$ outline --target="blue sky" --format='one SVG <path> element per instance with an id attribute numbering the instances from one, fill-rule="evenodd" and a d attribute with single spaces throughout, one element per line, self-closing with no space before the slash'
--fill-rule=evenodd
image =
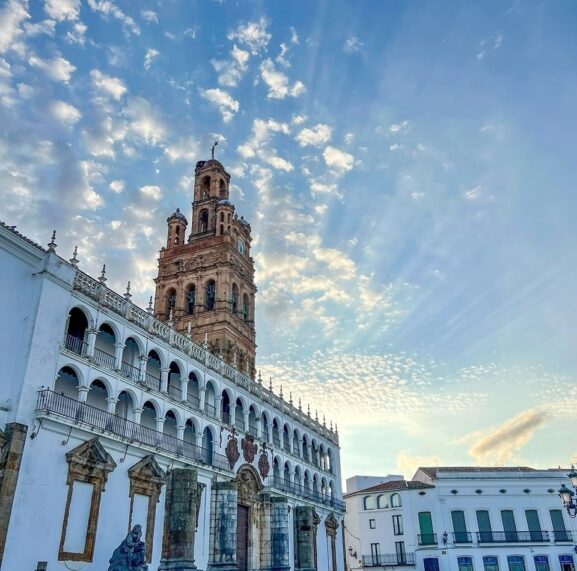
<path id="1" fill-rule="evenodd" d="M 576 105 L 577 8 L 569 2 L 427 2 L 402 0 L 301 2 L 60 0 L 10 0 L 0 3 L 0 217 L 34 239 L 44 243 L 56 227 L 60 254 L 68 257 L 77 243 L 82 268 L 96 275 L 106 262 L 110 285 L 122 291 L 130 279 L 135 300 L 145 306 L 153 288 L 157 253 L 165 239 L 165 219 L 177 206 L 189 214 L 195 161 L 208 158 L 212 142 L 218 138 L 217 156 L 232 174 L 232 200 L 252 225 L 257 276 L 257 360 L 263 376 L 340 426 L 344 475 L 398 472 L 410 476 L 419 463 L 565 465 L 577 452 L 572 441 L 577 362 Z"/>

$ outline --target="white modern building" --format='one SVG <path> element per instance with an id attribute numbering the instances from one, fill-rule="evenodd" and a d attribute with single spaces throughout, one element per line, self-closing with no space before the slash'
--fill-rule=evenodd
<path id="1" fill-rule="evenodd" d="M 155 320 L 152 307 L 145 311 L 131 302 L 129 290 L 123 296 L 107 287 L 105 274 L 96 279 L 80 270 L 75 254 L 69 262 L 58 255 L 54 238 L 46 249 L 0 222 L 0 342 L 3 365 L 0 392 L 0 567 L 7 571 L 75 569 L 107 571 L 111 554 L 135 524 L 141 525 L 149 570 L 189 571 L 196 568 L 227 571 L 309 569 L 344 571 L 342 528 L 344 509 L 341 490 L 338 434 L 251 375 L 250 345 L 242 372 L 231 352 L 231 361 L 193 341 L 194 328 L 179 334 L 171 321 L 181 302 L 157 289 L 157 298 L 170 309 L 168 321 Z M 225 323 L 228 336 L 250 328 L 248 303 L 242 315 L 227 309 L 219 284 L 211 279 L 211 307 L 199 294 L 182 313 L 202 320 L 208 337 L 211 319 Z M 209 220 L 189 241 L 191 251 L 217 246 L 226 250 L 221 263 L 226 265 L 236 245 L 225 229 L 219 237 Z M 234 213 L 221 182 L 217 199 L 203 192 L 203 207 L 208 211 L 214 204 Z M 223 165 L 199 163 L 207 189 L 212 183 L 210 176 L 224 172 Z M 169 237 L 168 255 L 188 252 L 187 246 Z M 169 232 L 187 225 L 183 215 L 176 213 L 169 220 Z M 231 234 L 238 225 L 248 237 L 249 225 L 232 214 Z"/>
<path id="2" fill-rule="evenodd" d="M 376 477 L 356 476 L 347 480 L 345 528 L 345 546 L 347 550 L 347 565 L 351 570 L 369 568 L 434 571 L 574 571 L 576 558 L 575 542 L 577 527 L 562 505 L 558 494 L 561 484 L 570 485 L 566 470 L 553 469 L 541 470 L 525 467 L 423 467 L 418 469 L 412 480 L 405 480 L 400 476 Z"/>

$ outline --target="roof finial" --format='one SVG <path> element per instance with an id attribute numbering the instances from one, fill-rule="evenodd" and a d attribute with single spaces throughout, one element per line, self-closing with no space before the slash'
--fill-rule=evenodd
<path id="1" fill-rule="evenodd" d="M 262 381 L 261 372 L 259 369 L 258 374 L 258 381 L 261 385 L 262 383 Z"/>
<path id="2" fill-rule="evenodd" d="M 338 428 L 336 422 L 335 424 L 335 434 L 339 435 L 338 434 Z"/>
<path id="3" fill-rule="evenodd" d="M 186 336 L 190 339 L 191 337 L 192 325 L 190 321 L 187 324 L 187 332 Z"/>
<path id="4" fill-rule="evenodd" d="M 272 377 L 269 377 L 269 389 L 272 393 L 273 389 Z"/>
<path id="5" fill-rule="evenodd" d="M 292 392 L 290 392 L 289 395 L 289 401 L 290 405 L 293 405 L 293 401 Z"/>
<path id="6" fill-rule="evenodd" d="M 101 275 L 99 278 L 99 282 L 104 286 L 107 280 L 106 275 L 106 264 L 103 264 Z"/>
<path id="7" fill-rule="evenodd" d="M 323 427 L 326 427 L 326 422 L 325 415 L 323 415 Z"/>
<path id="8" fill-rule="evenodd" d="M 218 141 L 215 141 L 214 144 L 211 149 L 211 157 L 214 161 L 214 155 L 216 146 L 218 145 Z"/>
<path id="9" fill-rule="evenodd" d="M 298 408 L 299 406 L 299 411 L 302 411 L 302 404 L 300 396 L 299 398 L 299 403 Z"/>
<path id="10" fill-rule="evenodd" d="M 307 414 L 310 418 L 310 404 L 307 404 Z"/>
<path id="11" fill-rule="evenodd" d="M 56 236 L 56 230 L 53 230 L 52 236 L 51 237 L 51 241 L 47 244 L 48 246 L 48 251 L 51 252 L 55 252 L 57 245 L 55 242 Z"/>
<path id="12" fill-rule="evenodd" d="M 333 430 L 333 424 L 331 419 L 330 424 L 330 429 L 332 433 Z"/>
<path id="13" fill-rule="evenodd" d="M 170 328 L 173 328 L 174 323 L 173 320 L 173 310 L 171 307 L 169 314 L 168 322 L 167 323 Z"/>
<path id="14" fill-rule="evenodd" d="M 279 395 L 282 401 L 283 399 L 283 388 L 281 383 L 280 387 L 280 391 Z"/>
<path id="15" fill-rule="evenodd" d="M 73 252 L 73 257 L 68 261 L 76 268 L 77 266 L 79 261 L 77 257 L 78 249 L 77 245 L 76 245 Z"/>
<path id="16" fill-rule="evenodd" d="M 127 284 L 126 291 L 124 295 L 124 298 L 129 302 L 132 296 L 130 292 L 131 286 L 130 281 L 128 281 Z"/>
<path id="17" fill-rule="evenodd" d="M 149 302 L 147 310 L 148 313 L 151 314 L 153 313 L 153 297 L 151 296 L 150 295 Z"/>
<path id="18" fill-rule="evenodd" d="M 315 410 L 315 420 L 317 423 L 319 419 L 318 416 L 318 410 Z"/>

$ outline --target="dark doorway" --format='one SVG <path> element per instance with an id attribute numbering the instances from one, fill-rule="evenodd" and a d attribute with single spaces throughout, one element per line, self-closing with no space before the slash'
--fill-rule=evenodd
<path id="1" fill-rule="evenodd" d="M 249 520 L 249 507 L 245 506 L 239 504 L 237 512 L 237 563 L 239 571 L 248 571 L 248 542 Z"/>

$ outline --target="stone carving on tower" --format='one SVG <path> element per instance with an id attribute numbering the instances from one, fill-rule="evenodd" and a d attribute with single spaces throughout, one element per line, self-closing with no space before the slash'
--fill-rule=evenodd
<path id="1" fill-rule="evenodd" d="M 185 235 L 189 226 L 188 221 L 179 208 L 167 219 L 168 229 L 166 246 L 160 251 L 154 310 L 154 317 L 171 324 L 177 332 L 189 335 L 195 342 L 202 343 L 206 337 L 210 350 L 240 371 L 254 378 L 255 342 L 254 307 L 256 288 L 254 284 L 254 262 L 250 255 L 251 225 L 236 213 L 234 205 L 229 200 L 230 176 L 220 162 L 213 158 L 207 161 L 199 161 L 196 165 L 190 232 L 187 240 Z"/>

